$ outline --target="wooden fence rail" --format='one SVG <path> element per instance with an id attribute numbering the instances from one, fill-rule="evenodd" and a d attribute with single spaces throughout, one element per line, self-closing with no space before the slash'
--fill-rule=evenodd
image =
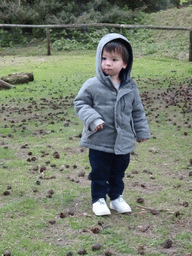
<path id="1" fill-rule="evenodd" d="M 166 30 L 172 30 L 189 31 L 189 61 L 192 61 L 192 27 L 177 27 L 161 26 L 141 25 L 133 25 L 119 24 L 99 23 L 89 23 L 87 24 L 70 24 L 50 25 L 33 25 L 13 24 L 0 24 L 0 28 L 7 27 L 33 28 L 46 28 L 47 42 L 47 55 L 49 55 L 51 54 L 50 49 L 50 41 L 49 28 L 77 28 L 96 27 L 109 27 L 118 28 L 121 30 L 121 34 L 123 29 L 147 29 Z"/>

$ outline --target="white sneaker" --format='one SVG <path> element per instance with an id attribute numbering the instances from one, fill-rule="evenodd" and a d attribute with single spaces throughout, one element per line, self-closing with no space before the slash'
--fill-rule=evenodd
<path id="1" fill-rule="evenodd" d="M 129 205 L 124 201 L 123 196 L 124 195 L 120 195 L 117 199 L 111 201 L 110 204 L 110 208 L 117 211 L 119 213 L 125 213 L 130 212 L 132 211 Z"/>
<path id="2" fill-rule="evenodd" d="M 110 215 L 111 213 L 108 207 L 104 198 L 100 198 L 96 203 L 93 203 L 93 211 L 95 214 L 99 216 L 104 215 Z"/>

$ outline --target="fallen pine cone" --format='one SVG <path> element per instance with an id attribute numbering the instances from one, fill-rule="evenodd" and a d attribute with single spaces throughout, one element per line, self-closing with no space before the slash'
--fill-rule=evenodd
<path id="1" fill-rule="evenodd" d="M 159 210 L 151 209 L 150 211 L 153 215 L 157 215 L 161 212 Z"/>
<path id="2" fill-rule="evenodd" d="M 10 250 L 6 250 L 3 255 L 4 256 L 11 256 L 11 251 Z"/>
<path id="3" fill-rule="evenodd" d="M 141 244 L 138 248 L 138 254 L 143 255 L 144 255 L 144 246 L 142 245 Z"/>
<path id="4" fill-rule="evenodd" d="M 91 230 L 94 234 L 99 233 L 100 233 L 100 229 L 98 228 L 92 228 Z"/>
<path id="5" fill-rule="evenodd" d="M 163 247 L 168 249 L 172 247 L 172 241 L 169 239 L 168 239 L 163 243 Z"/>
<path id="6" fill-rule="evenodd" d="M 56 220 L 49 220 L 49 223 L 53 225 L 54 224 L 56 223 Z"/>
<path id="7" fill-rule="evenodd" d="M 143 204 L 144 203 L 144 199 L 142 198 L 138 198 L 137 201 L 137 203 Z"/>
<path id="8" fill-rule="evenodd" d="M 87 254 L 87 251 L 84 249 L 82 249 L 78 251 L 78 253 L 79 255 L 83 255 Z"/>
<path id="9" fill-rule="evenodd" d="M 49 189 L 48 192 L 49 194 L 53 195 L 54 193 L 53 189 Z"/>
<path id="10" fill-rule="evenodd" d="M 59 215 L 60 218 L 65 218 L 66 216 L 67 215 L 61 212 Z"/>
<path id="11" fill-rule="evenodd" d="M 46 166 L 42 166 L 40 169 L 40 172 L 42 172 L 46 170 Z"/>
<path id="12" fill-rule="evenodd" d="M 58 152 L 54 152 L 53 155 L 53 157 L 57 159 L 61 157 L 60 156 Z"/>
<path id="13" fill-rule="evenodd" d="M 21 146 L 21 149 L 27 148 L 28 144 L 25 144 Z"/>
<path id="14" fill-rule="evenodd" d="M 184 201 L 186 202 L 183 202 L 183 206 L 186 207 L 188 207 L 189 203 L 188 205 L 188 202 Z"/>
<path id="15" fill-rule="evenodd" d="M 75 213 L 74 210 L 69 210 L 68 213 L 70 216 L 74 216 Z"/>
<path id="16" fill-rule="evenodd" d="M 51 198 L 54 193 L 53 189 L 49 189 L 47 194 L 46 197 Z"/>
<path id="17" fill-rule="evenodd" d="M 85 176 L 85 172 L 80 172 L 78 175 L 78 177 L 84 177 Z"/>
<path id="18" fill-rule="evenodd" d="M 149 225 L 145 225 L 147 226 L 138 226 L 138 227 L 141 232 L 145 232 L 148 231 L 149 227 Z"/>
<path id="19" fill-rule="evenodd" d="M 101 227 L 104 223 L 102 220 L 99 220 L 98 223 Z"/>
<path id="20" fill-rule="evenodd" d="M 109 256 L 113 255 L 112 252 L 108 251 L 106 251 L 105 254 L 105 256 Z"/>
<path id="21" fill-rule="evenodd" d="M 101 246 L 101 245 L 97 243 L 93 245 L 92 244 L 92 249 L 93 251 L 100 250 Z"/>
<path id="22" fill-rule="evenodd" d="M 180 215 L 180 212 L 178 211 L 176 213 L 175 211 L 175 216 L 177 219 Z"/>
<path id="23" fill-rule="evenodd" d="M 4 191 L 3 194 L 5 196 L 10 195 L 10 191 Z"/>
<path id="24" fill-rule="evenodd" d="M 38 171 L 39 167 L 39 165 L 38 167 L 37 165 L 33 167 L 32 171 Z"/>

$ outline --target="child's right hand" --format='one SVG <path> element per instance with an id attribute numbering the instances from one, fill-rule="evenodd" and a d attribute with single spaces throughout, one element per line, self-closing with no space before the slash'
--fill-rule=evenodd
<path id="1" fill-rule="evenodd" d="M 94 132 L 98 131 L 99 130 L 103 129 L 104 123 L 105 122 L 101 119 L 99 118 L 95 120 L 90 124 L 89 129 Z"/>
<path id="2" fill-rule="evenodd" d="M 142 139 L 137 142 L 141 143 L 139 142 L 144 142 L 148 140 L 149 139 Z"/>
<path id="3" fill-rule="evenodd" d="M 104 125 L 104 123 L 99 124 L 97 127 L 96 127 L 94 131 L 97 131 L 103 129 Z"/>

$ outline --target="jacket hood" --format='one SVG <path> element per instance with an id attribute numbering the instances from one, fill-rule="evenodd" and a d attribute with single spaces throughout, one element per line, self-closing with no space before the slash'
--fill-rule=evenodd
<path id="1" fill-rule="evenodd" d="M 116 33 L 109 33 L 111 34 L 106 34 L 106 35 L 102 37 L 98 45 L 96 53 L 96 71 L 97 77 L 101 80 L 106 83 L 109 83 L 106 81 L 110 81 L 109 76 L 106 76 L 103 72 L 101 68 L 101 63 L 103 47 L 108 43 L 111 41 L 116 40 L 118 40 L 117 39 L 121 41 L 122 39 L 122 43 L 127 47 L 129 54 L 129 59 L 127 67 L 124 72 L 123 77 L 123 79 L 124 81 L 129 79 L 132 67 L 133 61 L 133 54 L 131 45 L 127 39 L 127 38 L 120 34 Z"/>

